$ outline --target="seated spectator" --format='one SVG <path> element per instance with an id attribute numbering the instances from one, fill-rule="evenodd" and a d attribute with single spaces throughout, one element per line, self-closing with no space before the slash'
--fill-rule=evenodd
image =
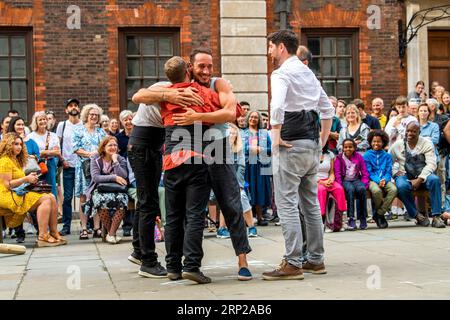
<path id="1" fill-rule="evenodd" d="M 384 103 L 383 99 L 379 98 L 375 98 L 372 102 L 372 116 L 377 118 L 379 121 L 382 130 L 383 128 L 383 131 L 387 123 L 387 119 L 386 115 L 384 115 L 383 111 L 384 107 Z"/>
<path id="2" fill-rule="evenodd" d="M 55 197 L 51 194 L 45 194 L 33 192 L 28 192 L 24 195 L 20 196 L 12 190 L 25 184 L 34 184 L 38 182 L 38 176 L 35 171 L 26 176 L 23 170 L 27 163 L 28 155 L 22 139 L 17 133 L 6 133 L 0 144 L 0 208 L 9 210 L 12 214 L 4 216 L 7 227 L 14 228 L 22 224 L 27 212 L 37 212 L 37 218 L 39 229 L 39 233 L 37 243 L 38 247 L 58 246 L 68 243 L 58 232 L 57 227 L 57 205 Z"/>
<path id="3" fill-rule="evenodd" d="M 420 136 L 428 139 L 434 144 L 437 160 L 435 161 L 439 162 L 438 146 L 440 139 L 440 132 L 438 124 L 433 122 L 429 121 L 429 119 L 431 112 L 429 107 L 425 102 L 419 106 L 418 112 L 420 128 Z"/>
<path id="4" fill-rule="evenodd" d="M 127 163 L 126 159 L 118 155 L 118 145 L 117 138 L 109 135 L 102 139 L 98 148 L 98 155 L 92 157 L 90 166 L 91 174 L 91 182 L 87 191 L 87 203 L 86 205 L 87 211 L 91 210 L 91 216 L 95 216 L 98 212 L 104 228 L 108 234 L 102 234 L 103 238 L 110 244 L 115 244 L 120 242 L 121 238 L 116 235 L 116 232 L 119 227 L 128 204 L 128 197 L 127 192 L 117 192 L 103 193 L 99 192 L 97 188 L 100 183 L 115 183 L 122 186 L 128 186 L 127 175 Z"/>
<path id="5" fill-rule="evenodd" d="M 360 221 L 359 229 L 363 230 L 367 228 L 367 211 L 366 190 L 369 184 L 369 177 L 364 159 L 357 151 L 356 153 L 357 146 L 354 140 L 350 139 L 345 139 L 343 142 L 343 152 L 337 156 L 334 166 L 336 181 L 344 187 L 347 202 L 348 230 L 356 230 L 355 211 L 354 205 L 355 199 L 359 201 L 357 216 Z"/>
<path id="6" fill-rule="evenodd" d="M 339 134 L 342 127 L 340 119 L 335 115 L 333 118 L 332 125 L 330 130 L 330 134 L 328 140 L 328 144 L 327 142 L 328 149 L 336 154 L 338 153 L 337 148 L 337 146 L 339 138 Z M 336 110 L 338 102 L 336 98 L 330 95 L 329 99 L 331 103 L 334 107 Z"/>
<path id="7" fill-rule="evenodd" d="M 390 209 L 393 202 L 397 195 L 397 189 L 394 183 L 391 182 L 392 174 L 392 167 L 393 163 L 391 155 L 384 150 L 389 143 L 389 139 L 386 133 L 380 130 L 375 130 L 370 133 L 368 139 L 372 149 L 367 151 L 364 155 L 364 158 L 369 176 L 370 181 L 369 186 L 375 208 L 374 219 L 378 227 L 383 229 L 388 227 L 388 224 L 385 218 L 385 214 Z"/>
<path id="8" fill-rule="evenodd" d="M 442 132 L 449 119 L 446 115 L 440 114 L 438 113 L 439 107 L 439 102 L 435 99 L 427 99 L 426 102 L 430 109 L 430 113 L 429 120 L 438 124 L 440 131 Z"/>
<path id="9" fill-rule="evenodd" d="M 405 96 L 398 96 L 395 102 L 395 108 L 397 109 L 398 115 L 390 118 L 390 119 L 385 128 L 385 132 L 387 133 L 389 137 L 390 145 L 394 144 L 395 141 L 399 140 L 404 139 L 405 135 L 406 127 L 409 122 L 416 121 L 417 123 L 417 119 L 415 117 L 408 114 L 408 102 Z"/>
<path id="10" fill-rule="evenodd" d="M 370 130 L 381 129 L 381 126 L 379 120 L 375 117 L 370 115 L 365 112 L 365 103 L 360 99 L 356 99 L 351 102 L 351 103 L 355 105 L 359 110 L 362 122 L 366 124 L 370 129 Z"/>
<path id="11" fill-rule="evenodd" d="M 419 81 L 416 83 L 415 90 L 410 92 L 407 97 L 408 101 L 414 100 L 416 102 L 420 104 L 421 103 L 425 101 L 427 94 L 426 96 L 425 89 L 425 85 L 423 81 Z"/>
<path id="12" fill-rule="evenodd" d="M 343 141 L 346 139 L 350 139 L 354 141 L 356 145 L 356 150 L 361 153 L 364 153 L 369 147 L 367 139 L 368 133 L 370 132 L 370 128 L 364 123 L 361 120 L 360 112 L 356 106 L 352 104 L 348 104 L 345 114 L 347 125 L 342 128 L 339 135 L 338 146 L 338 150 L 342 152 L 343 146 Z"/>
<path id="13" fill-rule="evenodd" d="M 108 134 L 113 136 L 119 133 L 120 132 L 120 128 L 119 121 L 117 119 L 113 118 L 111 120 L 110 118 L 109 130 Z"/>
<path id="14" fill-rule="evenodd" d="M 7 132 L 8 127 L 11 119 L 11 118 L 12 117 L 6 116 L 2 118 L 1 124 L 0 141 L 3 137 L 3 134 L 4 136 Z"/>
<path id="15" fill-rule="evenodd" d="M 393 161 L 398 163 L 398 170 L 393 174 L 398 191 L 398 196 L 405 206 L 409 215 L 417 220 L 417 224 L 423 226 L 429 226 L 430 222 L 427 216 L 417 210 L 413 195 L 413 191 L 425 188 L 429 191 L 429 195 L 431 206 L 431 214 L 433 218 L 432 226 L 438 228 L 446 227 L 440 218 L 442 201 L 441 202 L 440 182 L 439 178 L 433 173 L 436 169 L 436 157 L 433 145 L 431 141 L 419 136 L 420 128 L 420 124 L 416 121 L 408 124 L 406 128 L 406 138 L 396 141 L 389 151 L 392 156 Z"/>
<path id="16" fill-rule="evenodd" d="M 412 116 L 416 118 L 418 118 L 418 111 L 419 103 L 413 100 L 410 100 L 408 104 L 408 113 Z"/>
<path id="17" fill-rule="evenodd" d="M 341 122 L 341 126 L 345 126 L 346 124 L 345 116 L 345 112 L 347 104 L 344 100 L 338 100 L 337 107 L 336 106 L 335 116 L 338 117 Z"/>
<path id="18" fill-rule="evenodd" d="M 443 110 L 444 114 L 446 114 L 450 113 L 450 93 L 449 91 L 445 91 L 442 96 L 442 102 Z"/>
<path id="19" fill-rule="evenodd" d="M 324 216 L 326 212 L 328 199 L 330 194 L 333 196 L 336 201 L 337 210 L 338 210 L 344 214 L 346 214 L 347 209 L 347 205 L 344 190 L 341 184 L 337 183 L 335 178 L 334 167 L 335 157 L 334 153 L 328 150 L 327 146 L 325 146 L 322 151 L 320 162 L 318 169 L 317 177 L 318 181 L 318 198 L 322 216 Z M 332 232 L 333 230 L 327 225 L 324 232 Z"/>
<path id="20" fill-rule="evenodd" d="M 398 112 L 396 108 L 395 107 L 391 107 L 387 113 L 386 116 L 386 126 L 387 124 L 392 117 L 394 117 L 398 115 Z"/>
<path id="21" fill-rule="evenodd" d="M 445 88 L 441 85 L 440 85 L 435 88 L 435 98 L 439 103 L 439 105 L 438 110 L 442 110 L 444 108 L 442 107 L 443 103 L 442 98 L 445 91 Z"/>
<path id="22" fill-rule="evenodd" d="M 110 120 L 108 116 L 103 114 L 102 113 L 100 120 L 100 128 L 102 128 L 105 132 L 105 133 L 109 135 L 110 133 L 109 129 L 110 127 Z"/>

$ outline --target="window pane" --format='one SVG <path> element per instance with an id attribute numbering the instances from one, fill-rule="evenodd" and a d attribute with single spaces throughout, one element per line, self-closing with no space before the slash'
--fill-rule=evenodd
<path id="1" fill-rule="evenodd" d="M 160 59 L 159 62 L 159 77 L 162 78 L 166 78 L 166 75 L 164 70 L 164 66 L 165 62 L 169 59 Z"/>
<path id="2" fill-rule="evenodd" d="M 127 95 L 128 99 L 131 99 L 134 94 L 140 89 L 140 80 L 127 80 Z"/>
<path id="3" fill-rule="evenodd" d="M 317 58 L 313 58 L 312 63 L 310 65 L 311 70 L 313 71 L 316 76 L 320 76 L 321 74 L 320 75 L 320 70 L 319 59 Z"/>
<path id="4" fill-rule="evenodd" d="M 130 55 L 138 55 L 140 54 L 139 43 L 139 37 L 129 36 L 127 38 L 127 54 Z"/>
<path id="5" fill-rule="evenodd" d="M 26 81 L 12 81 L 12 99 L 27 99 Z"/>
<path id="6" fill-rule="evenodd" d="M 25 118 L 25 122 L 27 121 L 26 117 L 27 113 L 27 102 L 23 101 L 25 102 L 13 102 L 12 107 L 12 109 L 17 110 L 21 116 Z"/>
<path id="7" fill-rule="evenodd" d="M 172 56 L 173 55 L 172 44 L 172 38 L 166 37 L 162 37 L 160 38 L 159 39 L 159 55 L 168 55 Z"/>
<path id="8" fill-rule="evenodd" d="M 335 76 L 336 74 L 336 59 L 325 59 L 324 57 L 322 68 L 323 76 Z"/>
<path id="9" fill-rule="evenodd" d="M 322 55 L 336 55 L 336 39 L 334 38 L 323 38 L 323 50 Z"/>
<path id="10" fill-rule="evenodd" d="M 7 115 L 8 110 L 10 110 L 10 104 L 7 102 L 0 102 L 0 119 Z"/>
<path id="11" fill-rule="evenodd" d="M 352 76 L 351 63 L 351 59 L 338 59 L 338 76 Z"/>
<path id="12" fill-rule="evenodd" d="M 155 38 L 143 38 L 142 41 L 142 45 L 143 55 L 156 55 Z"/>
<path id="13" fill-rule="evenodd" d="M 25 56 L 25 38 L 23 37 L 11 37 L 11 55 L 18 55 Z"/>
<path id="14" fill-rule="evenodd" d="M 337 83 L 337 95 L 339 98 L 346 97 L 351 97 L 351 84 L 350 80 L 338 80 Z"/>
<path id="15" fill-rule="evenodd" d="M 318 38 L 309 38 L 307 42 L 307 46 L 311 52 L 314 56 L 319 56 L 320 54 L 320 39 Z"/>
<path id="16" fill-rule="evenodd" d="M 0 100 L 6 100 L 10 99 L 9 88 L 9 81 L 0 81 Z"/>
<path id="17" fill-rule="evenodd" d="M 0 37 L 0 56 L 8 56 L 8 38 L 6 37 Z"/>
<path id="18" fill-rule="evenodd" d="M 9 77 L 9 60 L 7 59 L 0 59 L 0 77 Z"/>
<path id="19" fill-rule="evenodd" d="M 134 76 L 138 77 L 141 75 L 140 70 L 140 60 L 138 59 L 127 59 L 127 75 L 130 76 Z"/>
<path id="20" fill-rule="evenodd" d="M 324 80 L 322 84 L 323 88 L 329 97 L 331 95 L 335 96 L 335 81 L 333 80 Z"/>
<path id="21" fill-rule="evenodd" d="M 133 112 L 137 111 L 138 107 L 139 106 L 135 104 L 130 100 L 129 99 L 127 106 L 127 110 L 129 110 Z"/>
<path id="22" fill-rule="evenodd" d="M 144 79 L 143 83 L 143 87 L 146 88 L 147 88 L 156 83 L 157 82 L 156 79 Z"/>
<path id="23" fill-rule="evenodd" d="M 11 61 L 12 72 L 11 70 L 12 77 L 26 77 L 26 66 L 25 59 L 17 58 L 13 58 Z"/>
<path id="24" fill-rule="evenodd" d="M 338 55 L 351 55 L 351 39 L 347 38 L 338 38 L 337 41 L 337 49 Z"/>
<path id="25" fill-rule="evenodd" d="M 156 59 L 144 59 L 144 64 L 143 68 L 144 68 L 143 72 L 144 76 L 152 76 L 156 77 L 157 76 L 156 65 Z"/>

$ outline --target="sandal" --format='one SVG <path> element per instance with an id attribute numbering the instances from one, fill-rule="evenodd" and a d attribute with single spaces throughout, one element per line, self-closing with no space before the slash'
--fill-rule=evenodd
<path id="1" fill-rule="evenodd" d="M 54 238 L 48 233 L 47 233 L 42 236 L 39 236 L 37 240 L 36 239 L 37 247 L 52 247 L 61 245 L 61 242 L 60 242 Z"/>
<path id="2" fill-rule="evenodd" d="M 102 231 L 99 227 L 99 229 L 94 229 L 93 236 L 93 238 L 102 238 Z"/>
<path id="3" fill-rule="evenodd" d="M 50 235 L 54 238 L 62 244 L 60 245 L 65 245 L 67 244 L 67 240 L 63 237 L 61 236 L 59 232 L 55 232 L 55 233 L 50 232 Z"/>
<path id="4" fill-rule="evenodd" d="M 88 240 L 89 238 L 88 234 L 87 229 L 83 229 L 80 234 L 79 239 L 82 240 Z"/>

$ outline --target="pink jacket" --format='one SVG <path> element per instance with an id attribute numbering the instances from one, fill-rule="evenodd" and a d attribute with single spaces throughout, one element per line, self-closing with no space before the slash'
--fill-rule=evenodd
<path id="1" fill-rule="evenodd" d="M 359 175 L 359 179 L 363 182 L 367 190 L 369 183 L 369 176 L 364 159 L 358 152 L 355 152 L 350 160 L 356 164 L 357 171 Z M 334 164 L 335 176 L 337 182 L 342 185 L 346 174 L 346 168 L 342 153 L 337 156 Z"/>

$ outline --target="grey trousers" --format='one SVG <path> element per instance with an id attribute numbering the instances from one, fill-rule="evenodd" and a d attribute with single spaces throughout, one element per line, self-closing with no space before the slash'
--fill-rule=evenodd
<path id="1" fill-rule="evenodd" d="M 302 246 L 303 242 L 302 231 L 300 220 L 299 205 L 304 216 L 307 236 L 307 241 L 308 261 L 314 264 L 321 264 L 324 260 L 323 231 L 323 224 L 317 196 L 317 180 L 316 176 L 319 163 L 319 158 L 321 151 L 319 144 L 312 140 L 297 140 L 288 142 L 294 146 L 291 148 L 280 148 L 279 153 L 273 156 L 273 175 L 275 194 L 275 200 L 285 242 L 285 246 L 286 252 L 283 258 L 291 264 L 301 268 Z"/>

